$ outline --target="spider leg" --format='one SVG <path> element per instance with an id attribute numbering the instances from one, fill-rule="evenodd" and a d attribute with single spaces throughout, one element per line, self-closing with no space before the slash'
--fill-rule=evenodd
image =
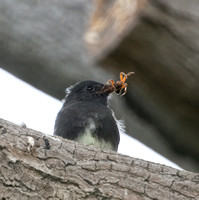
<path id="1" fill-rule="evenodd" d="M 103 89 L 106 85 L 110 85 L 109 84 L 115 88 L 115 82 L 112 80 L 110 80 L 105 83 L 107 84 L 104 84 Z"/>
<path id="2" fill-rule="evenodd" d="M 127 83 L 124 84 L 120 87 L 118 95 L 124 96 L 122 95 L 124 94 L 121 95 L 122 90 L 124 89 L 126 91 L 125 87 L 126 88 L 127 87 Z M 126 93 L 126 92 L 125 91 L 125 93 Z"/>
<path id="3" fill-rule="evenodd" d="M 134 72 L 130 72 L 126 74 L 127 77 L 133 74 L 136 74 Z"/>
<path id="4" fill-rule="evenodd" d="M 129 76 L 136 73 L 132 72 L 130 72 L 126 74 L 124 72 L 120 72 L 120 79 L 124 84 L 125 82 L 128 77 Z"/>
<path id="5" fill-rule="evenodd" d="M 112 80 L 107 81 L 113 86 L 115 87 L 115 82 Z"/>
<path id="6" fill-rule="evenodd" d="M 126 87 L 127 87 L 127 83 L 124 83 L 121 88 L 121 90 Z"/>
<path id="7" fill-rule="evenodd" d="M 127 76 L 124 72 L 120 72 L 120 81 L 124 84 L 127 78 Z"/>
<path id="8" fill-rule="evenodd" d="M 124 80 L 123 79 L 124 72 L 120 72 L 120 81 Z"/>
<path id="9" fill-rule="evenodd" d="M 124 96 L 127 92 L 127 84 L 123 87 L 124 89 L 123 95 L 122 93 L 121 96 Z M 122 90 L 121 89 L 121 91 L 122 91 Z M 121 92 L 120 91 L 120 93 L 121 93 Z"/>

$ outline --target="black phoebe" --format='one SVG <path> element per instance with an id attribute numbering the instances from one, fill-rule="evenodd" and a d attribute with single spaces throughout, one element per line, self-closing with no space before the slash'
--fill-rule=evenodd
<path id="1" fill-rule="evenodd" d="M 55 123 L 54 131 L 54 135 L 57 135 L 67 139 L 74 140 L 84 144 L 93 145 L 105 149 L 113 150 L 117 151 L 120 138 L 119 133 L 117 122 L 115 118 L 112 110 L 108 107 L 107 103 L 109 94 L 114 91 L 105 88 L 106 84 L 105 85 L 101 83 L 93 81 L 83 81 L 79 82 L 67 89 L 67 93 L 62 107 L 57 116 Z"/>

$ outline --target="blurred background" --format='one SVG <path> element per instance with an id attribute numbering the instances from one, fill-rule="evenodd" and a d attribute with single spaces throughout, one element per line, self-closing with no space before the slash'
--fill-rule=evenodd
<path id="1" fill-rule="evenodd" d="M 1 93 L 0 104 L 0 117 L 18 123 L 24 122 L 29 127 L 49 134 L 53 133 L 54 119 L 61 106 L 61 100 L 65 95 L 65 88 L 81 80 L 93 80 L 105 83 L 110 79 L 118 80 L 120 71 L 128 72 L 133 70 L 136 74 L 128 79 L 128 92 L 123 98 L 113 95 L 111 102 L 111 107 L 115 112 L 117 118 L 125 121 L 127 135 L 122 135 L 119 152 L 124 154 L 197 172 L 199 171 L 199 66 L 199 59 L 198 55 L 199 49 L 199 2 L 195 0 L 147 0 L 76 0 L 72 1 L 66 0 L 31 0 L 27 1 L 3 0 L 0 4 L 0 88 Z"/>

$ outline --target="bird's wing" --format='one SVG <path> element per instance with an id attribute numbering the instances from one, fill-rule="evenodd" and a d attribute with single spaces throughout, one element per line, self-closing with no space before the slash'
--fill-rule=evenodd
<path id="1" fill-rule="evenodd" d="M 54 135 L 57 135 L 67 139 L 74 140 L 77 138 L 79 133 L 84 131 L 87 121 L 87 117 L 83 114 L 82 113 L 81 108 L 79 109 L 73 106 L 65 106 L 67 107 L 62 107 L 62 108 L 57 115 L 57 117 L 55 123 L 54 131 Z"/>

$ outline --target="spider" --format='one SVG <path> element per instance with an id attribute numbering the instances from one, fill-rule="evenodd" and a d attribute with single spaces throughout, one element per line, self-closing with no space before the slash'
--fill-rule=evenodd
<path id="1" fill-rule="evenodd" d="M 124 72 L 120 72 L 120 80 L 115 83 L 113 80 L 110 80 L 106 83 L 102 89 L 103 90 L 107 91 L 111 93 L 111 92 L 115 91 L 116 93 L 117 94 L 122 96 L 126 94 L 127 90 L 127 83 L 125 82 L 130 75 L 135 74 L 134 72 L 130 72 L 126 74 Z M 124 92 L 122 94 L 122 92 L 124 88 Z"/>

